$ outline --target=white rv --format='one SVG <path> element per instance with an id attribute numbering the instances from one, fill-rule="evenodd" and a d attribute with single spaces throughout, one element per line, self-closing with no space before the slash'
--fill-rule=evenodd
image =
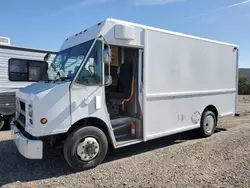
<path id="1" fill-rule="evenodd" d="M 34 49 L 16 46 L 10 45 L 10 39 L 5 37 L 0 37 L 0 130 L 4 128 L 5 123 L 9 122 L 9 118 L 11 118 L 15 113 L 16 109 L 15 104 L 16 104 L 15 93 L 18 89 L 22 88 L 32 83 L 42 80 L 44 75 L 47 71 L 48 63 L 43 61 L 44 56 L 49 52 L 55 55 L 55 52 L 37 49 Z"/>
<path id="2" fill-rule="evenodd" d="M 103 161 L 109 147 L 119 148 L 198 128 L 203 136 L 209 136 L 213 134 L 219 118 L 234 115 L 237 111 L 238 45 L 214 41 L 165 30 L 113 19 L 108 19 L 66 39 L 56 56 L 50 68 L 50 80 L 33 84 L 18 91 L 17 98 L 16 120 L 12 124 L 12 134 L 19 152 L 25 157 L 31 159 L 42 159 L 44 154 L 44 148 L 57 145 L 63 145 L 65 159 L 72 168 L 82 170 L 95 167 Z"/>

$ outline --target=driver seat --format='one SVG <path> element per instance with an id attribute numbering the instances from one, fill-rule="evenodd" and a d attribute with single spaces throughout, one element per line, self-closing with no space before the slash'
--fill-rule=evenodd
<path id="1" fill-rule="evenodd" d="M 109 98 L 112 99 L 112 102 L 119 105 L 120 104 L 124 104 L 125 102 L 129 102 L 132 98 L 134 90 L 134 83 L 133 70 L 133 66 L 131 62 L 126 62 L 120 66 L 120 74 L 118 80 L 117 89 L 116 87 L 116 92 L 113 92 L 109 93 Z"/>

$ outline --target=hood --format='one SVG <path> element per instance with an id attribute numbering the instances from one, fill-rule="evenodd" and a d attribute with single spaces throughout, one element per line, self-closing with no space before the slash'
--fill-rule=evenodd
<path id="1" fill-rule="evenodd" d="M 62 86 L 63 87 L 69 87 L 71 82 L 48 82 L 38 82 L 30 85 L 17 91 L 16 96 L 21 99 L 26 100 L 24 101 L 33 100 L 34 98 L 38 99 L 44 96 L 48 93 L 53 89 L 53 90 L 57 88 Z"/>
<path id="2" fill-rule="evenodd" d="M 38 83 L 34 83 L 28 86 L 21 89 L 20 88 L 20 92 L 27 94 L 37 94 L 50 89 L 67 82 L 48 82 L 50 83 L 46 82 L 36 82 Z"/>

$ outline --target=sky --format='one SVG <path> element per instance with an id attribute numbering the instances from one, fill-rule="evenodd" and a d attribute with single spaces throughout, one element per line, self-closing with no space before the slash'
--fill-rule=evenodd
<path id="1" fill-rule="evenodd" d="M 23 1 L 19 0 L 1 0 L 0 7 L 0 36 L 9 37 L 11 40 L 11 44 L 20 46 L 58 51 L 64 40 L 70 36 L 108 18 L 114 18 L 169 30 L 220 41 L 239 45 L 240 49 L 240 67 L 245 67 L 250 68 L 250 0 L 52 0 L 44 0 L 40 1 L 28 0 Z"/>

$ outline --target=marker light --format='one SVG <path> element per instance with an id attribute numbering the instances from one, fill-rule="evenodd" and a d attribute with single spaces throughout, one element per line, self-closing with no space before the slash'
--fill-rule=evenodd
<path id="1" fill-rule="evenodd" d="M 237 51 L 238 49 L 238 47 L 234 47 L 234 49 L 232 50 Z"/>
<path id="2" fill-rule="evenodd" d="M 47 119 L 46 118 L 42 118 L 41 121 L 42 124 L 46 124 L 47 123 Z"/>
<path id="3" fill-rule="evenodd" d="M 29 122 L 32 126 L 33 124 L 33 120 L 31 119 L 29 119 Z"/>

